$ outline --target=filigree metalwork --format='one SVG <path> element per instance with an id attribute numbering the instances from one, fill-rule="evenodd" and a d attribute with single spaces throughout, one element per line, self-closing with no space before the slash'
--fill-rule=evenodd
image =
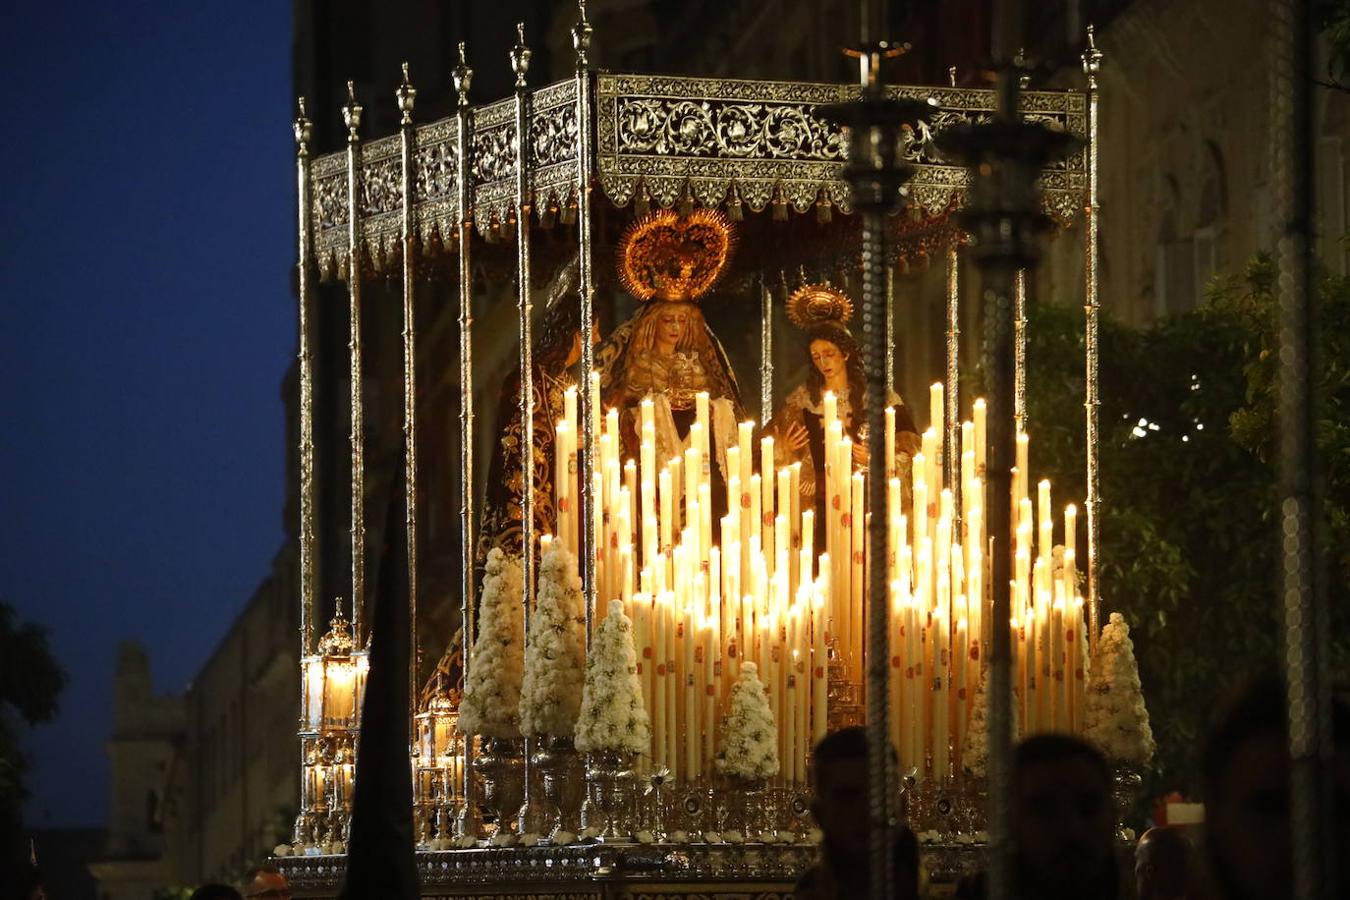
<path id="1" fill-rule="evenodd" d="M 443 896 L 567 898 L 596 898 L 607 896 L 677 900 L 681 898 L 760 898 L 774 900 L 790 896 L 791 886 L 816 860 L 818 849 L 812 844 L 746 844 L 581 845 L 418 851 L 417 862 L 422 887 L 439 889 L 427 896 Z M 339 886 L 346 865 L 344 856 L 314 855 L 275 858 L 293 889 L 307 896 L 325 896 Z M 490 884 L 498 893 L 482 893 Z"/>
<path id="2" fill-rule="evenodd" d="M 850 212 L 853 200 L 841 176 L 844 160 L 839 129 L 814 115 L 816 106 L 854 99 L 857 86 L 643 75 L 599 74 L 595 90 L 596 174 L 607 198 L 620 207 L 639 199 L 668 208 L 687 201 L 708 207 L 739 202 L 758 212 L 773 204 L 806 212 L 819 202 Z M 992 90 L 943 87 L 896 86 L 889 90 L 896 97 L 929 100 L 938 106 L 930 121 L 905 135 L 903 157 L 918 170 L 908 187 L 909 203 L 931 217 L 963 202 L 970 173 L 941 156 L 935 136 L 954 125 L 988 120 L 995 106 Z M 531 201 L 536 216 L 546 222 L 561 208 L 575 203 L 577 153 L 579 144 L 576 79 L 570 79 L 531 91 L 528 142 Z M 473 110 L 470 198 L 478 227 L 485 230 L 514 217 L 517 142 L 513 98 Z M 456 178 L 458 121 L 452 117 L 417 128 L 415 224 L 424 248 L 435 237 L 453 241 L 458 218 Z M 399 206 L 397 137 L 367 143 L 362 168 L 363 249 L 377 268 L 396 258 Z M 312 199 L 316 259 L 325 278 L 345 271 L 347 202 L 342 153 L 314 159 Z M 1081 211 L 1087 186 L 1087 150 L 1081 149 L 1065 160 L 1048 165 L 1040 179 L 1045 209 L 1061 223 L 1072 221 Z M 1023 92 L 1020 103 L 1024 119 L 1081 136 L 1087 132 L 1086 95 L 1075 91 Z"/>
<path id="3" fill-rule="evenodd" d="M 858 89 L 852 86 L 651 76 L 601 75 L 597 94 L 598 162 L 602 186 L 612 201 L 623 206 L 642 193 L 666 207 L 687 195 L 705 206 L 727 201 L 733 189 L 755 211 L 774 201 L 790 204 L 802 213 L 821 200 L 849 211 L 852 200 L 841 178 L 844 156 L 838 127 L 815 116 L 815 106 L 854 98 Z M 895 87 L 891 91 L 896 97 L 929 100 L 940 107 L 931 124 L 907 133 L 902 155 L 919 170 L 910 186 L 909 199 L 930 214 L 946 209 L 970 181 L 966 170 L 943 159 L 934 142 L 935 134 L 954 124 L 984 120 L 993 114 L 993 91 L 952 88 Z M 1022 98 L 1026 118 L 1079 134 L 1085 129 L 1083 95 L 1071 92 L 1030 92 Z M 1065 221 L 1075 215 L 1085 183 L 1084 158 L 1079 154 L 1048 169 L 1043 179 L 1048 211 Z"/>

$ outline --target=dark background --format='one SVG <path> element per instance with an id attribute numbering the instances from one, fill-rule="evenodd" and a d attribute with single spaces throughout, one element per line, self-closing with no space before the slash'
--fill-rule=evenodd
<path id="1" fill-rule="evenodd" d="M 281 539 L 285 422 L 279 390 L 294 344 L 294 308 L 288 286 L 294 257 L 289 3 L 250 0 L 231 4 L 120 2 L 9 4 L 0 33 L 0 104 L 7 134 L 0 146 L 4 183 L 0 196 L 0 317 L 0 596 L 24 618 L 45 625 L 70 680 L 56 722 L 30 731 L 30 826 L 100 824 L 106 820 L 108 785 L 104 742 L 110 732 L 116 641 L 135 637 L 148 645 L 158 691 L 182 691 L 266 570 Z"/>

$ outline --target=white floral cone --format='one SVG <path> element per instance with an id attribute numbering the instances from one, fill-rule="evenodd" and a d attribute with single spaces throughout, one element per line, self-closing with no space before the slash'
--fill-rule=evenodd
<path id="1" fill-rule="evenodd" d="M 519 712 L 523 664 L 523 627 L 521 605 L 523 598 L 523 575 L 519 559 L 505 555 L 499 547 L 489 552 L 480 606 L 480 621 L 459 713 L 458 728 L 464 735 L 476 734 L 491 738 L 516 738 L 520 737 Z"/>
<path id="2" fill-rule="evenodd" d="M 1084 732 L 1086 737 L 1097 745 L 1113 763 L 1141 769 L 1151 761 L 1156 748 L 1142 691 L 1135 654 L 1128 626 L 1120 613 L 1111 613 L 1092 658 L 1084 714 Z"/>
<path id="3" fill-rule="evenodd" d="M 607 615 L 593 632 L 579 714 L 576 724 L 574 742 L 577 749 L 586 752 L 611 751 L 642 754 L 648 750 L 650 741 L 650 721 L 642 701 L 640 681 L 636 673 L 636 655 L 633 644 L 631 620 L 624 614 L 622 601 L 611 600 Z"/>
<path id="4" fill-rule="evenodd" d="M 527 736 L 542 735 L 567 738 L 573 737 L 582 700 L 582 690 L 585 677 L 585 647 L 582 587 L 575 558 L 561 542 L 553 541 L 541 562 L 537 605 L 531 618 L 520 701 L 520 729 Z"/>
<path id="5" fill-rule="evenodd" d="M 723 745 L 717 761 L 717 767 L 723 774 L 751 780 L 768 778 L 778 773 L 779 763 L 776 726 L 764 687 L 757 674 L 757 666 L 751 662 L 743 662 L 731 692 L 728 712 L 721 730 Z"/>
<path id="6" fill-rule="evenodd" d="M 962 755 L 962 767 L 973 777 L 982 778 L 987 776 L 989 750 L 988 735 L 990 709 L 988 688 L 990 675 L 988 668 L 984 668 L 976 692 L 972 700 L 970 718 L 966 732 L 967 736 Z M 1012 741 L 1016 743 L 1020 731 L 1016 713 L 1016 705 L 1015 696 L 1010 692 L 1009 699 L 1010 709 L 1014 711 L 1011 719 Z"/>

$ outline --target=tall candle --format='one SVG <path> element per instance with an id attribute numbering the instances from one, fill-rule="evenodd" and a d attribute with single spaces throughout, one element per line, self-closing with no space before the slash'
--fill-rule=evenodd
<path id="1" fill-rule="evenodd" d="M 894 406 L 886 406 L 885 411 L 885 454 L 886 476 L 889 478 L 897 476 L 896 463 L 895 432 L 896 426 L 896 412 Z"/>
<path id="2" fill-rule="evenodd" d="M 666 735 L 667 720 L 665 714 L 667 673 L 666 668 L 666 615 L 667 599 L 664 594 L 658 594 L 653 610 L 653 695 L 650 709 L 653 729 L 653 764 L 657 769 L 668 765 Z"/>
<path id="3" fill-rule="evenodd" d="M 668 466 L 660 471 L 659 478 L 660 514 L 659 526 L 660 530 L 660 549 L 662 553 L 669 553 L 673 542 L 673 533 L 674 521 L 672 475 Z"/>
<path id="4" fill-rule="evenodd" d="M 930 428 L 940 433 L 945 433 L 944 398 L 943 383 L 935 382 L 930 387 L 930 412 L 929 420 Z"/>
<path id="5" fill-rule="evenodd" d="M 740 472 L 743 490 L 748 488 L 753 467 L 752 449 L 751 445 L 754 427 L 754 422 L 747 421 L 738 424 L 738 439 L 739 459 L 741 468 Z"/>
<path id="6" fill-rule="evenodd" d="M 973 423 L 976 476 L 982 479 L 986 479 L 987 446 L 987 411 L 985 399 L 981 398 L 975 401 L 973 405 Z"/>
<path id="7" fill-rule="evenodd" d="M 850 578 L 851 582 L 849 615 L 850 621 L 850 650 L 852 662 L 851 670 L 855 681 L 861 681 L 863 658 L 863 613 L 865 601 L 864 594 L 864 493 L 864 476 L 859 472 L 852 477 L 851 554 Z"/>
<path id="8" fill-rule="evenodd" d="M 677 653 L 675 623 L 676 611 L 672 596 L 667 593 L 667 601 L 664 606 L 667 638 L 665 642 L 666 664 L 665 702 L 663 707 L 666 723 L 665 737 L 666 741 L 666 758 L 673 778 L 681 778 L 680 771 L 678 712 L 679 685 L 677 678 Z"/>
<path id="9" fill-rule="evenodd" d="M 1052 556 L 1054 520 L 1051 504 L 1051 485 L 1049 480 L 1043 479 L 1038 484 L 1038 554 L 1044 558 L 1048 559 Z"/>
<path id="10" fill-rule="evenodd" d="M 710 394 L 706 391 L 700 391 L 695 396 L 696 423 L 701 426 L 700 435 L 702 443 L 699 448 L 701 453 L 706 457 L 708 453 L 709 447 L 707 442 L 711 427 L 710 416 Z"/>
<path id="11" fill-rule="evenodd" d="M 717 706 L 717 685 L 718 679 L 716 670 L 715 649 L 716 616 L 705 620 L 700 628 L 700 645 L 703 666 L 701 706 L 703 717 L 703 742 L 701 755 L 700 770 L 710 765 L 715 753 L 715 737 Z"/>
<path id="12" fill-rule="evenodd" d="M 816 581 L 812 597 L 812 719 L 811 732 L 813 746 L 825 737 L 827 728 L 828 663 L 827 636 L 827 600 L 829 588 L 828 581 L 829 561 L 822 555 L 820 562 L 820 575 Z"/>

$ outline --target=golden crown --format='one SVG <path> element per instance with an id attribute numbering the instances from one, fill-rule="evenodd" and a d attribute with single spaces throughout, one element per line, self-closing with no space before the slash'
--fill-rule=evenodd
<path id="1" fill-rule="evenodd" d="M 826 282 L 803 284 L 789 296 L 787 303 L 787 315 L 792 322 L 803 329 L 829 323 L 846 324 L 852 316 L 853 310 L 852 302 L 846 293 Z"/>
<path id="2" fill-rule="evenodd" d="M 710 290 L 726 267 L 735 244 L 735 235 L 730 221 L 717 210 L 697 209 L 683 216 L 672 210 L 659 210 L 637 220 L 626 229 L 619 243 L 617 254 L 620 279 L 626 290 L 640 300 L 694 301 Z"/>

